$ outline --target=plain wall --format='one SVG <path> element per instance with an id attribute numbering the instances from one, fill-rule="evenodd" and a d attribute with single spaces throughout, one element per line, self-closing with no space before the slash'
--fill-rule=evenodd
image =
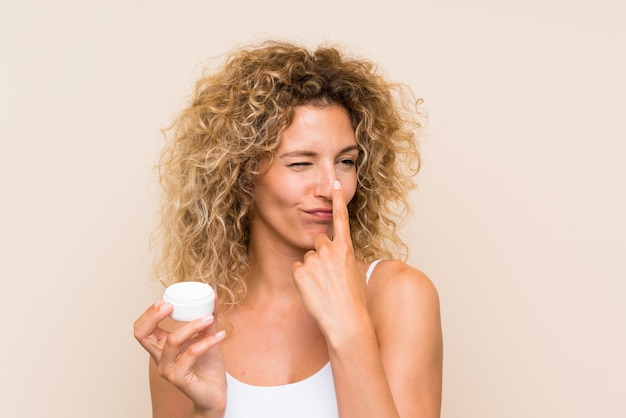
<path id="1" fill-rule="evenodd" d="M 3 197 L 0 212 L 0 332 L 0 417 L 148 417 L 147 355 L 132 337 L 132 322 L 160 293 L 151 276 L 150 234 L 156 223 L 158 192 L 153 168 L 163 142 L 160 131 L 183 105 L 202 60 L 238 45 L 274 36 L 303 42 L 336 41 L 376 61 L 391 78 L 411 84 L 430 116 L 422 137 L 423 169 L 418 178 L 421 187 L 412 195 L 414 211 L 404 230 L 412 251 L 410 262 L 428 273 L 440 291 L 445 342 L 443 418 L 624 417 L 626 378 L 625 238 L 626 94 L 626 6 L 619 0 L 474 1 L 296 2 L 124 1 L 90 2 L 80 1 L 0 0 L 0 189 Z"/>

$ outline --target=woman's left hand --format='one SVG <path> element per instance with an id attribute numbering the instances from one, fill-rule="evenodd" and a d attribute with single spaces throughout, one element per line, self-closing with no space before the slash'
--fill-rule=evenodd
<path id="1" fill-rule="evenodd" d="M 332 194 L 333 226 L 333 236 L 332 240 L 324 234 L 317 236 L 314 243 L 315 249 L 308 252 L 302 262 L 295 263 L 293 275 L 296 286 L 307 309 L 317 321 L 327 340 L 332 341 L 333 337 L 344 335 L 364 320 L 369 321 L 366 299 L 366 281 L 355 257 L 350 235 L 348 206 L 338 180 L 333 183 Z"/>

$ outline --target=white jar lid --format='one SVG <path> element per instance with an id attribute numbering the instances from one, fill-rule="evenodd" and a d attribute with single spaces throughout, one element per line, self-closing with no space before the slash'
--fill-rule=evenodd
<path id="1" fill-rule="evenodd" d="M 207 283 L 194 281 L 189 281 L 187 282 L 181 282 L 170 285 L 165 290 L 163 297 L 164 300 L 175 305 L 200 305 L 213 302 L 215 297 L 214 291 Z"/>

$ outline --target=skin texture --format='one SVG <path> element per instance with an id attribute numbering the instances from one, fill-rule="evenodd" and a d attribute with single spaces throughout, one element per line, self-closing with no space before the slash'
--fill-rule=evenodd
<path id="1" fill-rule="evenodd" d="M 296 107 L 292 124 L 285 130 L 273 159 L 266 161 L 255 189 L 256 209 L 252 217 L 250 245 L 251 273 L 247 280 L 249 287 L 246 299 L 223 315 L 219 324 L 228 324 L 226 336 L 213 316 L 182 325 L 166 320 L 172 306 L 158 301 L 135 322 L 135 336 L 151 355 L 150 375 L 154 417 L 222 417 L 226 394 L 225 371 L 240 380 L 253 385 L 280 385 L 308 378 L 330 361 L 332 365 L 340 417 L 439 417 L 441 393 L 442 343 L 437 291 L 431 281 L 421 272 L 400 261 L 386 260 L 379 263 L 367 285 L 364 277 L 369 264 L 355 258 L 350 235 L 347 205 L 356 191 L 356 140 L 346 111 L 341 106 L 304 106 Z"/>

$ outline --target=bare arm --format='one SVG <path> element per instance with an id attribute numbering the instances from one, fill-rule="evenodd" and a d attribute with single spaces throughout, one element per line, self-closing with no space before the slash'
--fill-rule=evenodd
<path id="1" fill-rule="evenodd" d="M 214 316 L 205 317 L 186 323 L 180 323 L 175 327 L 169 327 L 167 318 L 172 310 L 172 306 L 160 301 L 148 309 L 135 321 L 134 330 L 135 337 L 151 356 L 149 372 L 153 411 L 153 417 L 221 418 L 224 414 L 226 393 L 226 380 L 222 354 L 219 345 L 225 334 L 221 331 L 217 332 Z"/>
<path id="2" fill-rule="evenodd" d="M 152 414 L 153 418 L 188 418 L 192 416 L 193 408 L 193 404 L 189 398 L 173 385 L 162 377 L 157 370 L 157 366 L 151 358 L 149 361 L 149 373 L 150 389 L 152 405 Z"/>
<path id="3" fill-rule="evenodd" d="M 368 287 L 369 313 L 355 327 L 342 335 L 329 337 L 329 348 L 341 417 L 405 417 L 436 418 L 440 416 L 442 376 L 442 341 L 437 291 L 428 278 L 417 270 L 396 261 L 386 261 L 377 266 L 376 277 Z"/>
<path id="4" fill-rule="evenodd" d="M 432 282 L 421 272 L 400 262 L 386 262 L 378 266 L 377 280 L 372 280 L 371 289 L 373 296 L 370 304 L 382 361 L 392 395 L 400 416 L 434 418 L 440 416 L 442 380 L 443 347 L 438 294 Z"/>
<path id="5" fill-rule="evenodd" d="M 322 234 L 316 238 L 315 251 L 308 252 L 302 263 L 296 263 L 294 267 L 294 280 L 306 307 L 316 319 L 326 339 L 333 371 L 340 417 L 345 418 L 383 417 L 387 418 L 400 417 L 437 418 L 440 414 L 442 370 L 442 343 L 438 296 L 434 286 L 423 273 L 398 261 L 383 261 L 376 269 L 372 282 L 366 287 L 364 277 L 357 267 L 350 238 L 346 204 L 339 185 L 333 192 L 333 218 L 334 236 L 332 241 Z"/>

